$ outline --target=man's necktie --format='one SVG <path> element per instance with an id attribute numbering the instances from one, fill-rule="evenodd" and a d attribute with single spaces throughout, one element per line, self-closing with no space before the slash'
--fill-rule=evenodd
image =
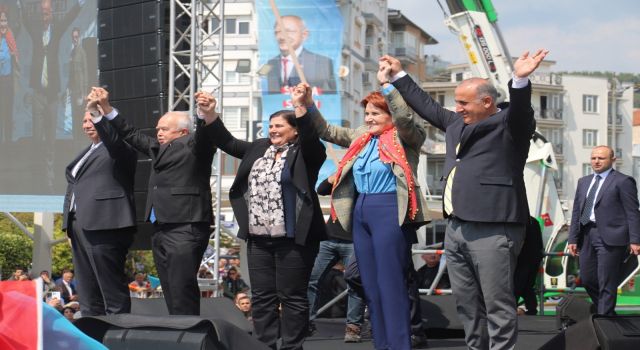
<path id="1" fill-rule="evenodd" d="M 41 82 L 41 86 L 45 89 L 48 85 L 48 69 L 47 56 L 48 46 L 50 38 L 50 32 L 51 31 L 47 30 L 43 32 L 42 42 L 43 44 L 44 53 L 42 69 Z"/>
<path id="2" fill-rule="evenodd" d="M 444 194 L 443 198 L 444 206 L 445 213 L 449 215 L 453 214 L 452 194 L 452 190 L 453 182 L 456 170 L 456 167 L 454 166 L 451 171 L 447 179 L 445 186 Z M 460 142 L 456 147 L 456 154 L 459 152 Z"/>
<path id="3" fill-rule="evenodd" d="M 288 61 L 290 61 L 286 58 L 282 58 L 283 78 L 283 84 L 286 85 L 288 84 Z"/>
<path id="4" fill-rule="evenodd" d="M 593 208 L 597 191 L 599 186 L 599 182 L 601 181 L 601 175 L 596 175 L 594 184 L 592 185 L 583 208 L 580 218 L 580 223 L 583 225 L 587 225 L 590 221 L 591 212 Z"/>

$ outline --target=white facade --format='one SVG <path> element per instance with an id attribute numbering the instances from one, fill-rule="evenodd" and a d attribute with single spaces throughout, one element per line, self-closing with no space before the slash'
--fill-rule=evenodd
<path id="1" fill-rule="evenodd" d="M 614 150 L 618 159 L 614 167 L 625 174 L 632 174 L 632 114 L 633 94 L 632 89 L 617 88 L 615 103 L 617 107 L 615 112 L 616 118 L 611 118 L 612 113 L 611 100 L 612 87 L 606 78 L 566 75 L 562 77 L 565 90 L 565 96 L 564 100 L 567 124 L 564 138 L 573 151 L 565 153 L 564 185 L 565 193 L 570 194 L 567 199 L 572 203 L 577 181 L 580 177 L 591 173 L 590 156 L 593 146 L 600 145 L 610 145 Z M 615 127 L 615 140 L 613 140 L 612 133 Z"/>

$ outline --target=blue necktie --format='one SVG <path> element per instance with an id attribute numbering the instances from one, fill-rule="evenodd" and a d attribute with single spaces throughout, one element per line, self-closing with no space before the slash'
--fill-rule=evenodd
<path id="1" fill-rule="evenodd" d="M 592 185 L 590 190 L 587 196 L 587 198 L 580 217 L 580 223 L 583 225 L 587 225 L 590 221 L 591 212 L 593 208 L 595 200 L 597 190 L 598 190 L 599 183 L 601 179 L 600 175 L 596 175 L 594 184 Z"/>
<path id="2" fill-rule="evenodd" d="M 157 221 L 156 218 L 154 209 L 152 206 L 149 218 L 149 220 L 151 223 L 155 223 Z"/>

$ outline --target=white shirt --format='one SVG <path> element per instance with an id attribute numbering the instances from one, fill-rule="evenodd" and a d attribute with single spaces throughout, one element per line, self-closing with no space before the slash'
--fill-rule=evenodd
<path id="1" fill-rule="evenodd" d="M 283 82 L 285 82 L 284 67 L 284 65 L 282 60 L 286 58 L 287 60 L 286 75 L 287 79 L 290 78 L 294 68 L 294 63 L 292 58 L 291 55 L 287 55 L 286 57 L 281 55 L 280 58 L 280 65 L 281 67 L 280 72 L 280 77 Z M 300 57 L 301 52 L 303 51 L 303 47 L 301 45 L 299 48 L 295 50 L 296 57 Z"/>

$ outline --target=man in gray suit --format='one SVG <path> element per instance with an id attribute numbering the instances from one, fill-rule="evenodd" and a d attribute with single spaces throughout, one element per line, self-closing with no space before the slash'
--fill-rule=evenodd
<path id="1" fill-rule="evenodd" d="M 513 349 L 517 338 L 517 320 L 515 299 L 513 295 L 513 275 L 518 255 L 522 245 L 529 214 L 523 175 L 529 148 L 529 141 L 535 129 L 535 121 L 531 101 L 531 84 L 528 77 L 538 67 L 548 51 L 539 49 L 535 54 L 523 53 L 514 64 L 513 79 L 509 84 L 510 106 L 501 110 L 496 106 L 497 90 L 481 77 L 464 80 L 455 90 L 455 112 L 441 106 L 416 84 L 402 69 L 400 61 L 390 56 L 383 56 L 380 60 L 390 62 L 392 69 L 392 82 L 412 109 L 433 126 L 445 132 L 446 148 L 443 206 L 445 216 L 448 220 L 445 236 L 445 250 L 451 286 L 457 302 L 457 311 L 465 330 L 465 340 L 469 349 Z"/>
<path id="2" fill-rule="evenodd" d="M 267 63 L 270 69 L 267 75 L 267 93 L 281 93 L 290 94 L 286 87 L 293 87 L 300 83 L 301 80 L 294 66 L 293 60 L 289 53 L 289 42 L 295 52 L 299 63 L 309 85 L 321 94 L 326 93 L 336 93 L 336 81 L 332 61 L 330 58 L 311 52 L 303 47 L 303 44 L 309 36 L 309 32 L 305 25 L 304 21 L 299 17 L 294 15 L 281 16 L 284 30 L 276 24 L 275 29 L 275 35 L 278 42 L 281 54 L 269 60 Z"/>
<path id="3" fill-rule="evenodd" d="M 613 149 L 607 146 L 597 146 L 591 152 L 591 164 L 594 174 L 583 177 L 579 179 L 573 205 L 568 245 L 570 255 L 579 256 L 580 276 L 583 284 L 597 309 L 597 314 L 614 315 L 617 296 L 617 287 L 621 280 L 620 272 L 622 264 L 629 252 L 634 255 L 640 254 L 640 214 L 636 183 L 634 178 L 614 170 L 612 166 L 616 159 Z"/>
<path id="4" fill-rule="evenodd" d="M 80 305 L 83 316 L 130 313 L 130 301 L 127 279 L 124 272 L 126 255 L 132 242 L 135 229 L 135 212 L 133 187 L 137 155 L 133 149 L 123 141 L 108 137 L 103 128 L 93 126 L 89 110 L 82 121 L 82 128 L 92 144 L 81 152 L 66 168 L 67 190 L 64 203 L 62 228 L 70 239 Z M 98 105 L 94 102 L 88 105 L 95 111 Z"/>

